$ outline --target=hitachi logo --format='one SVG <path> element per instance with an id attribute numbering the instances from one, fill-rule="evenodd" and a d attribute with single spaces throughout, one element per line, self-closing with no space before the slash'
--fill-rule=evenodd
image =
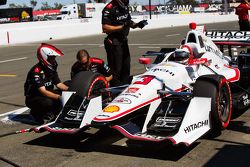
<path id="1" fill-rule="evenodd" d="M 208 120 L 204 120 L 204 121 L 199 122 L 195 124 L 193 124 L 185 128 L 184 129 L 185 133 L 188 133 L 192 131 L 201 127 L 209 125 L 208 124 Z"/>

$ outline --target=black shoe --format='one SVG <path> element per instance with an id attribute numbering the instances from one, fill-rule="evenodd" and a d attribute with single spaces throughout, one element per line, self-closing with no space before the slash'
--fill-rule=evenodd
<path id="1" fill-rule="evenodd" d="M 53 113 L 49 112 L 45 114 L 43 118 L 44 123 L 46 124 L 51 122 L 54 121 L 56 117 Z"/>
<path id="2" fill-rule="evenodd" d="M 33 120 L 34 120 L 36 124 L 40 125 L 44 124 L 44 120 L 43 120 L 41 115 L 38 114 L 32 110 L 30 110 L 30 114 L 33 118 Z"/>

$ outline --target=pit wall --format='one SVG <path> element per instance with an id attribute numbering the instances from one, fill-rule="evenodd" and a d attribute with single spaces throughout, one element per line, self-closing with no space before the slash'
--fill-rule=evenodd
<path id="1" fill-rule="evenodd" d="M 101 23 L 101 18 L 96 19 L 84 18 L 86 19 L 62 20 L 47 21 L 27 22 L 17 23 L 1 24 L 0 29 L 0 45 L 10 45 L 26 43 L 45 42 L 51 40 L 55 40 L 86 36 L 102 34 Z M 232 13 L 228 15 L 222 15 L 218 13 L 203 13 L 199 14 L 179 14 L 157 15 L 153 15 L 151 20 L 148 16 L 134 16 L 132 17 L 135 22 L 137 22 L 143 19 L 147 19 L 149 24 L 144 29 L 154 29 L 166 27 L 171 27 L 188 25 L 191 22 L 195 22 L 199 25 L 209 23 L 227 22 L 232 21 L 237 21 L 238 19 L 236 15 Z M 139 30 L 137 29 L 132 31 Z"/>

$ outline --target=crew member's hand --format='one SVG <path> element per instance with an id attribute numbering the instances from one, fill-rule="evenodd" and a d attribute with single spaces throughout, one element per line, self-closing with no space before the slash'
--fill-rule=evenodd
<path id="1" fill-rule="evenodd" d="M 58 101 L 62 102 L 62 96 L 59 95 L 58 97 Z"/>
<path id="2" fill-rule="evenodd" d="M 125 21 L 123 25 L 125 27 L 129 27 L 133 26 L 133 23 L 135 23 L 131 20 L 127 20 L 129 21 Z"/>
<path id="3" fill-rule="evenodd" d="M 141 28 L 141 29 L 145 27 L 148 23 L 147 20 L 143 20 L 137 23 L 137 27 Z"/>

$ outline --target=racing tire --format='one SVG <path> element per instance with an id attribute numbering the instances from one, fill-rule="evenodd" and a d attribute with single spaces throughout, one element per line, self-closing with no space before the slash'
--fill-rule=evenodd
<path id="1" fill-rule="evenodd" d="M 83 71 L 78 73 L 73 77 L 70 85 L 68 91 L 75 91 L 77 95 L 78 95 L 84 98 L 85 97 L 89 98 L 93 96 L 97 96 L 102 94 L 100 92 L 99 90 L 103 88 L 108 88 L 108 83 L 103 75 L 102 75 L 98 73 L 94 73 L 91 71 Z"/>
<path id="2" fill-rule="evenodd" d="M 215 135 L 219 133 L 228 126 L 231 118 L 232 112 L 232 98 L 230 88 L 228 83 L 226 79 L 222 76 L 217 75 L 217 76 L 213 75 L 212 77 L 210 74 L 208 78 L 204 77 L 200 79 L 198 78 L 195 84 L 193 93 L 195 97 L 211 97 L 211 108 L 210 117 L 211 127 L 211 131 L 210 136 L 213 132 Z"/>

